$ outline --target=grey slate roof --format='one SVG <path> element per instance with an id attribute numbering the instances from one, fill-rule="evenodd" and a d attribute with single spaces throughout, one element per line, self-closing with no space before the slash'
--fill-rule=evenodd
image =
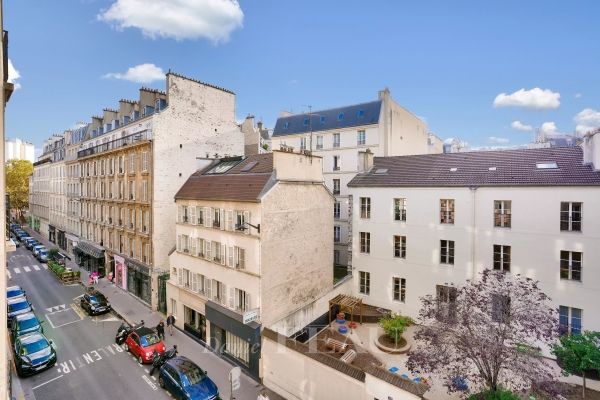
<path id="1" fill-rule="evenodd" d="M 559 148 L 527 149 L 422 155 L 386 157 L 375 157 L 374 166 L 369 172 L 356 175 L 349 183 L 348 187 L 459 187 L 482 186 L 600 186 L 600 171 L 594 171 L 591 165 L 583 165 L 583 153 L 581 147 L 560 147 Z M 558 169 L 537 169 L 536 163 L 556 162 Z M 388 172 L 377 174 L 376 170 L 386 170 Z M 496 170 L 489 170 L 495 166 Z"/>
<path id="2" fill-rule="evenodd" d="M 316 111 L 309 114 L 307 113 L 278 118 L 273 133 L 273 137 L 310 132 L 311 128 L 313 132 L 351 127 L 378 123 L 381 106 L 381 100 L 371 102 L 324 110 Z M 310 116 L 310 125 L 307 123 Z M 339 118 L 342 113 L 344 118 Z"/>

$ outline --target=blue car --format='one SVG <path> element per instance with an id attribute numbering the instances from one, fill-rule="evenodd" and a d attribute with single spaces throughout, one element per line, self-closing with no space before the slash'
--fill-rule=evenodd
<path id="1" fill-rule="evenodd" d="M 182 400 L 213 400 L 219 398 L 219 392 L 217 387 L 213 381 L 207 376 L 207 372 L 203 370 L 186 357 L 180 356 L 166 361 L 161 368 L 159 375 L 159 382 L 160 386 L 168 391 L 174 398 Z"/>
<path id="2" fill-rule="evenodd" d="M 57 357 L 52 341 L 48 340 L 43 334 L 37 333 L 33 333 L 16 338 L 14 342 L 15 365 L 18 375 L 22 377 L 35 374 L 51 367 L 56 363 Z"/>
<path id="3" fill-rule="evenodd" d="M 7 300 L 7 318 L 8 326 L 10 327 L 14 318 L 19 315 L 34 311 L 32 307 L 25 296 L 20 296 L 18 297 L 14 297 Z"/>
<path id="4" fill-rule="evenodd" d="M 7 287 L 7 299 L 10 299 L 15 297 L 24 296 L 25 292 L 20 286 L 16 285 L 15 286 L 11 286 Z"/>
<path id="5" fill-rule="evenodd" d="M 11 335 L 13 338 L 13 340 L 21 336 L 32 333 L 43 333 L 43 328 L 40 321 L 33 312 L 23 314 L 16 316 L 13 320 L 11 331 Z"/>

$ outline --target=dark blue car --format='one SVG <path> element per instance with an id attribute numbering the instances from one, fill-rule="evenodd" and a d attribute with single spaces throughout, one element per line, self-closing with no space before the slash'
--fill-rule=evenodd
<path id="1" fill-rule="evenodd" d="M 20 286 L 14 285 L 16 286 L 13 286 L 7 287 L 7 299 L 10 299 L 16 297 L 24 296 L 26 294 L 25 293 Z"/>
<path id="2" fill-rule="evenodd" d="M 160 368 L 159 381 L 160 386 L 170 392 L 173 397 L 182 400 L 211 400 L 218 399 L 219 394 L 218 389 L 214 382 L 208 377 L 206 372 L 186 357 L 180 356 L 169 360 Z"/>

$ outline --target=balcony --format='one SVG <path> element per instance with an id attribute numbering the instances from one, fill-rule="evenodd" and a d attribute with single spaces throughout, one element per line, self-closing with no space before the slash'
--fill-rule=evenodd
<path id="1" fill-rule="evenodd" d="M 213 229 L 214 228 L 220 229 L 220 222 L 218 221 L 214 221 L 212 225 L 213 225 Z"/>
<path id="2" fill-rule="evenodd" d="M 77 152 L 77 158 L 85 157 L 121 148 L 126 146 L 130 144 L 134 144 L 138 142 L 152 139 L 152 130 L 144 130 L 119 139 L 95 146 L 87 149 L 81 150 Z M 122 168 L 119 168 L 119 174 L 124 172 Z"/>

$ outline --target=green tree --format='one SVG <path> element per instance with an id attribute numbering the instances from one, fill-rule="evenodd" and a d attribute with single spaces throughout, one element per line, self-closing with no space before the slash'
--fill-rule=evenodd
<path id="1" fill-rule="evenodd" d="M 7 162 L 6 169 L 6 192 L 9 196 L 10 204 L 13 209 L 17 210 L 17 215 L 21 217 L 24 209 L 28 208 L 29 192 L 29 177 L 33 172 L 33 166 L 31 162 L 27 160 L 11 160 Z"/>
<path id="2" fill-rule="evenodd" d="M 409 317 L 398 315 L 391 314 L 383 317 L 379 320 L 379 324 L 383 329 L 386 335 L 392 340 L 394 340 L 396 347 L 400 339 L 407 327 L 413 324 L 413 320 Z"/>
<path id="3" fill-rule="evenodd" d="M 591 369 L 600 370 L 600 332 L 594 332 L 586 331 L 581 334 L 564 335 L 559 339 L 559 343 L 553 346 L 552 352 L 559 360 L 563 370 L 563 374 L 567 376 L 570 374 L 581 374 L 583 381 L 583 393 L 582 397 L 585 398 L 586 384 L 586 371 Z"/>

